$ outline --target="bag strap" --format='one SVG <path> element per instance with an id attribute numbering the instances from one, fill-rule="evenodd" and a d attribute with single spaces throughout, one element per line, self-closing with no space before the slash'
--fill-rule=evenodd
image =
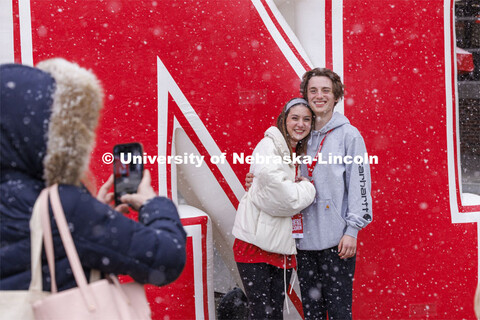
<path id="1" fill-rule="evenodd" d="M 48 188 L 52 207 L 54 215 L 61 238 L 73 273 L 77 284 L 87 305 L 88 309 L 92 311 L 96 309 L 96 304 L 91 289 L 88 285 L 81 263 L 70 232 L 68 226 L 58 192 L 58 183 Z"/>
<path id="2" fill-rule="evenodd" d="M 122 288 L 122 287 L 116 275 L 114 274 L 108 274 L 107 273 L 106 278 L 111 281 L 118 290 L 117 292 L 120 294 L 124 302 L 125 302 L 129 305 L 132 305 L 131 301 Z"/>
<path id="3" fill-rule="evenodd" d="M 42 244 L 42 235 L 43 233 L 41 221 L 42 212 L 46 209 L 48 213 L 48 191 L 45 189 L 43 189 L 37 199 L 34 205 L 31 218 L 29 224 L 30 228 L 31 252 L 31 280 L 29 290 L 38 291 L 43 291 L 42 276 L 42 264 L 41 260 Z"/>
<path id="4" fill-rule="evenodd" d="M 90 283 L 92 283 L 101 279 L 101 272 L 99 270 L 95 269 L 91 269 L 90 272 L 89 284 Z"/>
<path id="5" fill-rule="evenodd" d="M 48 208 L 48 201 L 44 202 L 45 208 L 42 212 L 41 218 L 43 233 L 43 241 L 48 263 L 51 281 L 51 292 L 56 293 L 57 291 L 55 271 L 55 264 L 54 255 L 52 234 Z"/>

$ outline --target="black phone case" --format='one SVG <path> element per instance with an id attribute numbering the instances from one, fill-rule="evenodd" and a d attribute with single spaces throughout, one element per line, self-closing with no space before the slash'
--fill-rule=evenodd
<path id="1" fill-rule="evenodd" d="M 144 166 L 143 161 L 143 146 L 139 143 L 135 142 L 133 143 L 121 144 L 115 145 L 113 150 L 114 160 L 113 164 L 114 178 L 114 191 L 115 205 L 117 206 L 122 203 L 118 200 L 123 194 L 130 193 L 136 193 L 139 184 L 143 176 L 143 172 Z M 134 156 L 140 156 L 140 163 L 133 164 Z M 123 160 L 126 161 L 130 160 L 129 164 L 123 164 L 120 157 L 123 152 L 124 154 Z M 130 157 L 124 155 L 130 154 Z"/>

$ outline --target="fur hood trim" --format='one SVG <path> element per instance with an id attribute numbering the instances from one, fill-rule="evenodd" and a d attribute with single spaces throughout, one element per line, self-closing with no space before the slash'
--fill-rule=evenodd
<path id="1" fill-rule="evenodd" d="M 79 185 L 88 166 L 95 139 L 95 130 L 97 126 L 100 111 L 103 106 L 103 90 L 99 81 L 93 73 L 61 58 L 56 58 L 40 62 L 36 67 L 52 75 L 56 82 L 47 137 L 47 149 L 43 164 L 44 168 L 44 177 L 47 187 L 56 183 L 62 184 Z"/>

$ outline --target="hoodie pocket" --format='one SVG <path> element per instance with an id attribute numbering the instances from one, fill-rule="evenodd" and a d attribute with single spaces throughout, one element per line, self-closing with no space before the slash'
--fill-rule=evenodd
<path id="1" fill-rule="evenodd" d="M 333 215 L 337 220 L 345 226 L 346 225 L 346 221 L 342 217 L 339 210 L 337 208 L 333 201 L 329 199 L 329 200 L 324 201 L 326 202 L 326 206 L 325 207 L 326 213 Z"/>
<path id="2" fill-rule="evenodd" d="M 329 245 L 336 245 L 340 239 L 343 235 L 346 225 L 346 221 L 340 216 L 340 212 L 336 208 L 332 201 L 330 200 L 318 200 L 320 208 L 319 212 L 320 214 L 319 216 L 322 235 L 321 233 L 320 237 L 326 240 Z"/>

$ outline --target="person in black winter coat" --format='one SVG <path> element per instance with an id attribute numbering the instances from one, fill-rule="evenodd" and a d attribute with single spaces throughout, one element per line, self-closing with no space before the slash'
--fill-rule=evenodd
<path id="1" fill-rule="evenodd" d="M 105 204 L 113 198 L 106 192 L 112 184 L 112 178 L 100 189 L 98 201 L 81 183 L 88 166 L 100 110 L 103 104 L 103 92 L 97 79 L 91 72 L 63 59 L 51 59 L 39 63 L 36 68 L 15 64 L 0 65 L 0 123 L 1 127 L 0 170 L 0 290 L 28 290 L 31 278 L 30 235 L 29 222 L 34 204 L 41 190 L 58 182 L 60 196 L 68 224 L 85 273 L 88 279 L 93 268 L 104 273 L 127 274 L 140 283 L 148 283 L 160 286 L 174 281 L 182 272 L 186 258 L 185 250 L 186 236 L 174 204 L 169 199 L 156 196 L 150 184 L 150 174 L 146 170 L 137 194 L 122 196 L 122 201 L 139 211 L 137 223 Z M 59 291 L 75 287 L 75 281 L 50 208 L 50 212 L 54 245 L 56 278 Z M 45 256 L 43 253 L 43 287 L 45 291 L 50 290 L 50 278 Z"/>

